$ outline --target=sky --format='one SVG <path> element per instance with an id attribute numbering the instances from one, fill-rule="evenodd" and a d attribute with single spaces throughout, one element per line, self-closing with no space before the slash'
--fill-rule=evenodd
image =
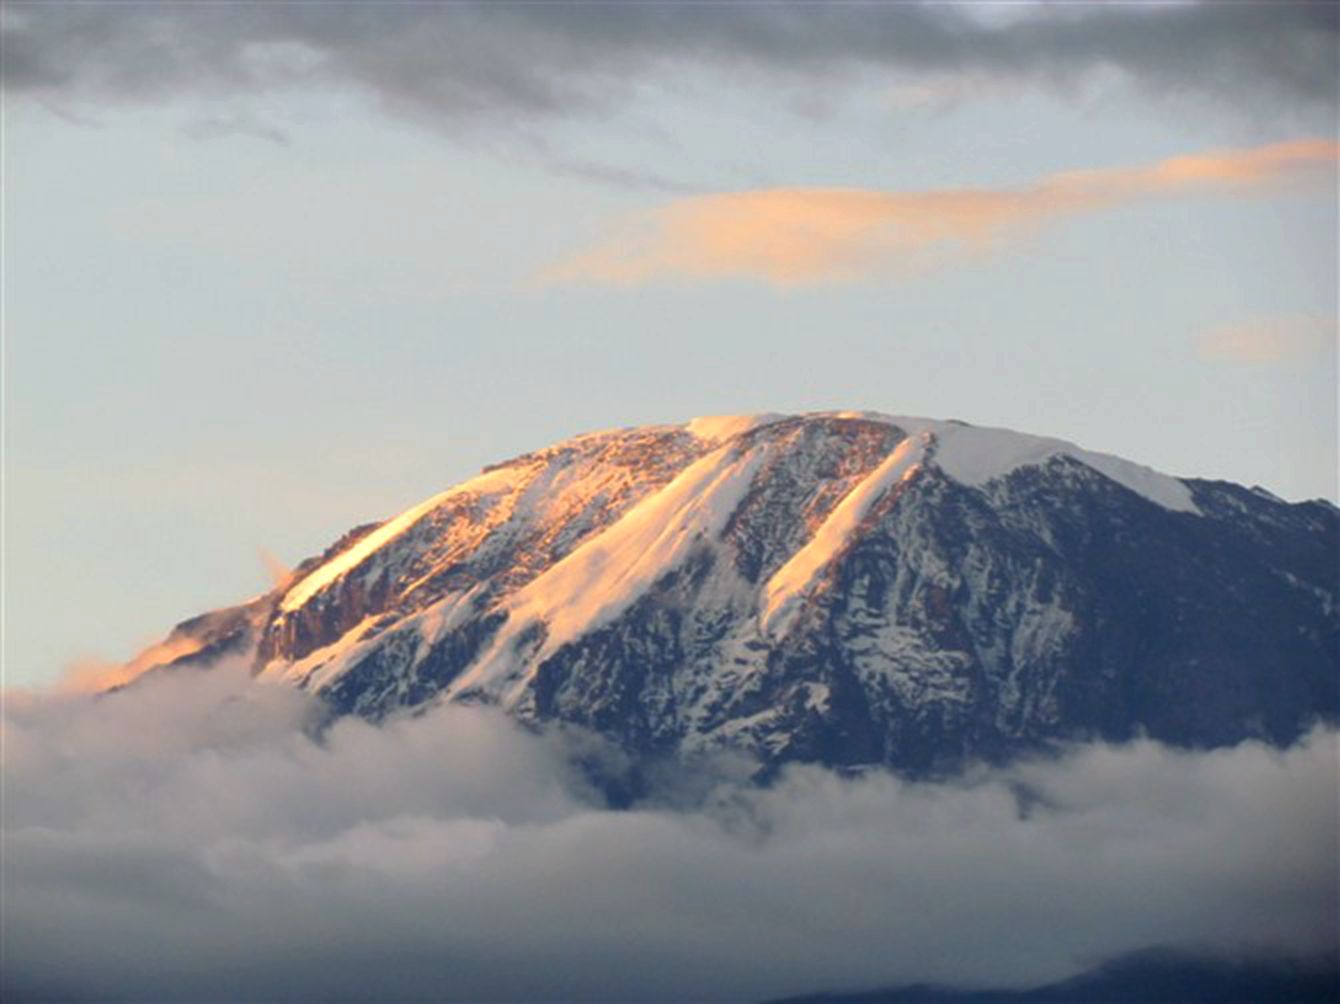
<path id="1" fill-rule="evenodd" d="M 76 665 L 125 659 L 185 617 L 266 591 L 271 570 L 319 552 L 351 526 L 390 516 L 497 461 L 585 431 L 743 412 L 859 409 L 954 419 L 1065 438 L 1175 474 L 1259 484 L 1288 499 L 1336 498 L 1337 14 L 1333 4 L 498 4 L 8 3 L 3 7 L 4 683 L 46 684 Z"/>

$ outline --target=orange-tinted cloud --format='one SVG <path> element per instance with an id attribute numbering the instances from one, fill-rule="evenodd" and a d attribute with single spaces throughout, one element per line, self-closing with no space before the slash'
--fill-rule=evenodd
<path id="1" fill-rule="evenodd" d="M 264 548 L 257 547 L 258 555 L 272 584 L 276 588 L 284 588 L 292 582 L 294 574 L 294 570 L 272 553 Z"/>
<path id="2" fill-rule="evenodd" d="M 679 200 L 648 213 L 606 243 L 548 269 L 543 278 L 549 281 L 589 281 L 631 284 L 669 276 L 692 278 L 757 277 L 781 286 L 858 279 L 893 268 L 914 268 L 934 264 L 949 254 L 984 250 L 1049 220 L 1098 211 L 1126 203 L 1193 194 L 1234 197 L 1334 183 L 1340 145 L 1327 140 L 1307 139 L 1246 149 L 1218 151 L 1169 159 L 1144 167 L 1063 172 L 1019 188 L 894 192 L 842 189 L 777 189 L 708 195 Z"/>
<path id="3" fill-rule="evenodd" d="M 129 682 L 155 666 L 167 664 L 175 659 L 190 655 L 200 650 L 204 643 L 199 639 L 174 633 L 166 639 L 143 650 L 130 661 L 122 664 L 108 663 L 93 659 L 80 659 L 70 667 L 58 685 L 61 690 L 83 692 L 100 692 Z"/>
<path id="4" fill-rule="evenodd" d="M 1202 357 L 1217 361 L 1252 364 L 1271 364 L 1310 358 L 1337 350 L 1338 318 L 1318 315 L 1297 315 L 1257 319 L 1244 323 L 1215 328 L 1201 334 L 1195 340 L 1196 349 Z"/>

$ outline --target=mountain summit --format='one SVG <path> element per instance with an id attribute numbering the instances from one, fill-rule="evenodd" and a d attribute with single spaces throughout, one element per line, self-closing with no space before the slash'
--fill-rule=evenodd
<path id="1" fill-rule="evenodd" d="M 1340 510 L 1324 502 L 1290 504 L 1256 488 L 1174 477 L 1061 441 L 946 421 L 845 412 L 729 417 L 590 434 L 499 464 L 384 523 L 358 527 L 264 598 L 185 622 L 137 664 L 162 667 L 198 664 L 229 652 L 247 654 L 258 675 L 316 692 L 336 711 L 378 719 L 437 700 L 497 704 L 527 723 L 564 722 L 593 729 L 636 755 L 691 755 L 722 749 L 742 749 L 769 765 L 801 760 L 845 767 L 882 764 L 917 772 L 1074 738 L 1124 739 L 1140 733 L 1182 746 L 1221 746 L 1250 736 L 1287 744 L 1313 721 L 1340 715 L 1337 679 Z"/>

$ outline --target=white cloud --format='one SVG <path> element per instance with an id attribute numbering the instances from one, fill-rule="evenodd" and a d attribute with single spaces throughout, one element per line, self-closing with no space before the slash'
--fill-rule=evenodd
<path id="1" fill-rule="evenodd" d="M 1148 944 L 1292 953 L 1325 952 L 1336 940 L 1336 734 L 1319 731 L 1287 753 L 1252 744 L 1208 753 L 1177 752 L 1151 743 L 1079 748 L 1066 756 L 941 784 L 909 784 L 882 773 L 849 780 L 815 768 L 795 769 L 766 791 L 728 780 L 675 809 L 662 797 L 625 812 L 606 809 L 564 759 L 560 740 L 526 734 L 488 710 L 452 708 L 378 729 L 356 720 L 338 720 L 314 740 L 313 709 L 291 690 L 254 685 L 240 668 L 180 674 L 108 696 L 5 694 L 5 991 L 164 999 L 703 1000 L 758 999 L 806 991 L 930 980 L 991 984 L 1041 983 Z"/>

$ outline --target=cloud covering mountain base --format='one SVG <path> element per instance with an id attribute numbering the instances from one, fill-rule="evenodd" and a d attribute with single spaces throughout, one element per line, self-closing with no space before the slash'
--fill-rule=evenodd
<path id="1" fill-rule="evenodd" d="M 1318 729 L 1285 752 L 1254 743 L 1210 752 L 1181 752 L 1151 742 L 1077 747 L 1060 757 L 972 773 L 948 783 L 908 783 L 882 771 L 848 779 L 817 768 L 791 767 L 768 789 L 720 776 L 666 779 L 657 793 L 627 810 L 610 810 L 572 763 L 572 737 L 530 735 L 492 711 L 454 706 L 378 727 L 350 718 L 323 725 L 309 698 L 284 686 L 256 685 L 241 666 L 166 675 L 108 695 L 6 692 L 4 712 L 4 989 L 5 999 L 308 1000 L 743 1000 L 913 982 L 1020 987 L 1064 978 L 1109 958 L 1154 945 L 1248 956 L 1319 956 L 1337 944 L 1337 733 Z"/>

